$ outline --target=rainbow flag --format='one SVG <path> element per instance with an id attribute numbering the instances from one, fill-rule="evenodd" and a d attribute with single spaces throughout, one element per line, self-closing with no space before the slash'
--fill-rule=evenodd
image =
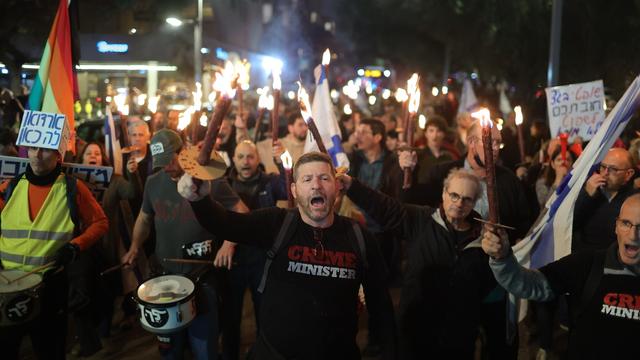
<path id="1" fill-rule="evenodd" d="M 72 57 L 73 50 L 69 12 L 67 7 L 69 0 L 61 0 L 41 59 L 39 70 L 29 97 L 28 109 L 66 115 L 71 134 L 70 143 L 67 149 L 75 153 L 75 131 L 74 108 L 74 88 L 76 83 Z"/>

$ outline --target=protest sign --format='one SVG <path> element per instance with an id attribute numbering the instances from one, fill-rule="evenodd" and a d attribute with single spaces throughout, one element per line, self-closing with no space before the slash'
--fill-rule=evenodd
<path id="1" fill-rule="evenodd" d="M 591 82 L 552 87 L 546 89 L 549 126 L 552 137 L 556 137 L 561 133 L 568 133 L 570 143 L 576 136 L 580 136 L 584 140 L 590 140 L 602 124 L 605 118 L 604 105 L 605 97 L 602 80 L 599 80 Z"/>
<path id="2" fill-rule="evenodd" d="M 70 134 L 68 125 L 64 114 L 48 113 L 44 112 L 27 110 L 24 114 L 18 136 L 17 145 L 19 146 L 45 148 L 49 149 L 58 150 L 62 155 L 66 150 Z"/>
<path id="3" fill-rule="evenodd" d="M 62 168 L 65 173 L 73 176 L 85 182 L 96 198 L 101 201 L 104 191 L 108 188 L 113 171 L 112 167 L 86 165 L 71 163 L 63 163 Z M 22 158 L 6 156 L 0 156 L 0 179 L 9 179 L 25 172 L 26 167 L 29 162 L 28 158 Z"/>

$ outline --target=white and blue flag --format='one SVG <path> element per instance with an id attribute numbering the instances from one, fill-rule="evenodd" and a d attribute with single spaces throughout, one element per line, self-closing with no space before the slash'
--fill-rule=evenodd
<path id="1" fill-rule="evenodd" d="M 312 112 L 313 118 L 326 148 L 333 161 L 335 167 L 349 167 L 349 161 L 345 152 L 342 146 L 341 133 L 330 95 L 329 85 L 324 66 L 319 65 L 314 71 L 316 82 L 316 88 L 312 104 Z M 318 148 L 310 131 L 307 133 L 307 141 L 305 145 L 305 153 L 311 151 L 318 151 Z"/>
<path id="2" fill-rule="evenodd" d="M 104 129 L 105 139 L 105 150 L 107 154 L 113 165 L 113 170 L 115 174 L 122 175 L 123 173 L 122 154 L 120 142 L 117 137 L 117 133 L 115 127 L 115 123 L 111 112 L 109 106 L 107 106 L 106 111 L 107 115 L 105 119 Z"/>

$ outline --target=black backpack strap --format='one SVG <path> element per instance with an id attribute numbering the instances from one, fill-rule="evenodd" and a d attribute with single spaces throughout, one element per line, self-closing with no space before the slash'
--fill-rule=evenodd
<path id="1" fill-rule="evenodd" d="M 604 271 L 604 262 L 606 254 L 603 252 L 595 252 L 593 258 L 591 268 L 583 289 L 577 308 L 573 313 L 573 325 L 575 323 L 586 309 L 589 303 L 595 294 L 601 281 Z"/>
<path id="2" fill-rule="evenodd" d="M 363 234 L 360 225 L 355 221 L 351 221 L 352 226 L 355 236 L 357 244 L 357 250 L 360 251 L 358 255 L 363 266 L 363 270 L 366 272 L 368 269 L 368 263 L 365 243 Z"/>
<path id="3" fill-rule="evenodd" d="M 257 290 L 259 293 L 263 293 L 265 288 L 269 270 L 272 263 L 279 250 L 284 243 L 292 236 L 295 229 L 295 223 L 291 226 L 296 216 L 297 208 L 292 210 L 288 210 L 282 225 L 274 242 L 270 250 L 267 251 L 267 257 L 264 268 L 261 280 L 259 286 Z"/>
<path id="4" fill-rule="evenodd" d="M 8 202 L 15 188 L 22 177 L 23 177 L 24 173 L 21 173 L 15 177 L 10 180 L 8 185 L 4 193 L 4 201 L 5 207 Z"/>
<path id="5" fill-rule="evenodd" d="M 73 176 L 65 174 L 66 189 L 67 195 L 67 206 L 69 210 L 71 219 L 74 225 L 74 237 L 77 236 L 80 228 L 79 223 L 79 219 L 78 208 L 76 199 L 77 195 L 77 179 Z"/>

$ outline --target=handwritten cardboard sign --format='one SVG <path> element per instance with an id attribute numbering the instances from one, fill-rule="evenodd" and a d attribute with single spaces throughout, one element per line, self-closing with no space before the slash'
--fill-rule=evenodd
<path id="1" fill-rule="evenodd" d="M 605 118 L 604 103 L 605 97 L 602 79 L 591 82 L 552 87 L 546 89 L 549 123 L 552 138 L 556 137 L 561 133 L 568 133 L 570 142 L 577 136 L 581 136 L 584 140 L 590 140 L 602 124 Z"/>
<path id="2" fill-rule="evenodd" d="M 64 114 L 48 113 L 44 112 L 27 110 L 24 114 L 18 136 L 17 145 L 19 146 L 45 148 L 49 149 L 58 150 L 62 155 L 66 150 L 69 139 L 70 131 Z"/>
<path id="3" fill-rule="evenodd" d="M 70 163 L 63 163 L 62 168 L 65 173 L 73 176 L 85 182 L 98 201 L 102 201 L 102 196 L 109 185 L 113 171 L 113 167 L 96 166 Z M 0 156 L 0 180 L 13 178 L 20 174 L 24 173 L 29 162 L 28 158 L 22 158 L 6 156 Z"/>

